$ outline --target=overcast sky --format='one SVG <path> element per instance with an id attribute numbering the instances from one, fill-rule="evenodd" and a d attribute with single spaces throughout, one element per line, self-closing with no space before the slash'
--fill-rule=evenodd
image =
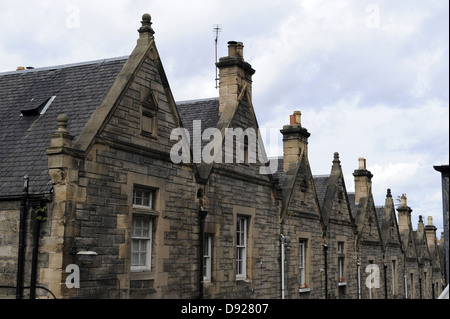
<path id="1" fill-rule="evenodd" d="M 214 25 L 220 25 L 218 57 L 227 55 L 227 42 L 231 40 L 244 42 L 244 58 L 257 71 L 253 77 L 253 101 L 260 127 L 278 129 L 289 122 L 289 116 L 295 110 L 302 111 L 302 124 L 311 134 L 309 141 L 309 159 L 314 175 L 329 174 L 334 152 L 339 152 L 348 192 L 354 191 L 353 171 L 358 168 L 358 157 L 364 157 L 373 176 L 373 193 L 377 205 L 383 205 L 387 188 L 391 188 L 394 199 L 406 192 L 409 206 L 413 209 L 412 226 L 417 227 L 418 215 L 432 216 L 440 234 L 443 229 L 441 176 L 432 166 L 449 164 L 449 0 L 397 0 L 393 1 L 335 0 L 202 0 L 64 1 L 58 0 L 6 1 L 0 1 L 0 72 L 13 71 L 18 66 L 45 67 L 129 55 L 135 47 L 142 13 L 151 13 L 157 46 L 176 101 L 219 96 L 215 83 Z M 281 146 L 276 147 L 268 140 L 268 155 L 281 155 Z"/>

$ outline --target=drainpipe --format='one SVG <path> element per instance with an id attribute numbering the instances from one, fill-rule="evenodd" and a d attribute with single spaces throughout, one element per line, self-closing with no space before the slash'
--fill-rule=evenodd
<path id="1" fill-rule="evenodd" d="M 328 248 L 327 244 L 324 244 L 323 246 L 324 254 L 324 258 L 325 276 L 325 299 L 328 299 L 328 284 L 327 267 L 327 252 Z"/>
<path id="2" fill-rule="evenodd" d="M 284 271 L 285 252 L 285 243 L 286 239 L 284 235 L 282 234 L 280 234 L 281 248 L 281 299 L 285 299 L 285 292 Z"/>
<path id="3" fill-rule="evenodd" d="M 360 266 L 361 264 L 359 259 L 358 257 L 357 264 L 357 268 L 358 284 L 358 299 L 361 299 L 361 281 Z"/>
<path id="4" fill-rule="evenodd" d="M 26 221 L 27 200 L 28 196 L 28 186 L 29 180 L 28 175 L 24 175 L 24 183 L 23 187 L 22 198 L 20 206 L 20 215 L 19 236 L 18 259 L 16 294 L 16 299 L 21 299 L 23 296 L 23 282 L 24 260 L 25 243 Z"/>
<path id="5" fill-rule="evenodd" d="M 30 299 L 35 299 L 36 286 L 37 264 L 37 260 L 39 249 L 40 226 L 41 222 L 45 220 L 46 218 L 36 212 L 34 220 L 34 225 L 33 244 L 32 265 L 31 269 L 30 292 Z M 40 207 L 45 207 L 45 203 L 41 200 Z"/>
<path id="6" fill-rule="evenodd" d="M 388 299 L 387 284 L 387 265 L 388 264 L 384 263 L 384 277 L 385 293 L 385 299 Z"/>
<path id="7" fill-rule="evenodd" d="M 200 254 L 199 279 L 199 299 L 203 299 L 203 280 L 204 260 L 204 255 L 205 237 L 205 233 L 204 229 L 205 219 L 208 213 L 207 211 L 202 210 L 198 211 L 198 212 L 200 219 Z"/>
<path id="8" fill-rule="evenodd" d="M 408 299 L 408 295 L 407 282 L 407 275 L 404 275 L 404 279 L 405 295 L 405 299 Z"/>

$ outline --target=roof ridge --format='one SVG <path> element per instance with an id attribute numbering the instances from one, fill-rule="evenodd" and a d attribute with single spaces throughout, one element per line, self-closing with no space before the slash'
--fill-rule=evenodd
<path id="1" fill-rule="evenodd" d="M 129 57 L 129 55 L 125 55 L 127 56 L 124 56 L 109 58 L 100 59 L 88 61 L 71 63 L 69 64 L 65 64 L 53 66 L 40 67 L 36 68 L 14 71 L 0 72 L 0 76 L 14 74 L 19 74 L 35 72 L 42 71 L 50 70 L 67 68 L 86 65 L 102 63 L 117 61 L 130 58 Z"/>
<path id="2" fill-rule="evenodd" d="M 183 104 L 187 104 L 201 102 L 215 100 L 219 100 L 219 97 L 212 97 L 208 98 L 196 99 L 188 100 L 176 101 L 177 106 L 178 105 Z"/>

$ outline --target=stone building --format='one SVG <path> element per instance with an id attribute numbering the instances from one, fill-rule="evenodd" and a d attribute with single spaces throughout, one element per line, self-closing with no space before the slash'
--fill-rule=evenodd
<path id="1" fill-rule="evenodd" d="M 396 216 L 394 203 L 390 189 L 388 189 L 386 194 L 385 205 L 377 208 L 378 219 L 381 232 L 384 251 L 383 262 L 385 297 L 391 299 L 395 299 L 404 298 L 404 252 L 400 235 Z"/>
<path id="2" fill-rule="evenodd" d="M 317 194 L 320 204 L 324 227 L 324 233 L 327 245 L 327 283 L 327 287 L 329 298 L 337 298 L 354 299 L 358 298 L 357 259 L 355 247 L 356 231 L 356 224 L 351 212 L 348 194 L 346 187 L 343 173 L 339 158 L 339 154 L 335 152 L 332 166 L 330 176 L 315 176 L 314 181 L 316 186 Z"/>
<path id="3" fill-rule="evenodd" d="M 284 154 L 277 162 L 265 157 L 264 147 L 257 139 L 259 127 L 252 102 L 252 76 L 255 71 L 244 59 L 243 43 L 230 41 L 227 55 L 216 63 L 220 73 L 219 98 L 175 102 L 156 46 L 150 15 L 144 14 L 137 44 L 130 56 L 69 65 L 11 72 L 0 74 L 0 273 L 0 296 L 7 298 L 153 298 L 287 298 L 291 299 L 342 298 L 385 298 L 383 262 L 398 269 L 404 267 L 409 280 L 407 297 L 420 298 L 417 245 L 428 252 L 427 289 L 439 282 L 440 271 L 436 238 L 431 227 L 413 232 L 406 197 L 398 209 L 399 221 L 397 226 L 393 205 L 387 201 L 383 219 L 379 225 L 371 191 L 371 174 L 363 164 L 355 173 L 355 194 L 347 192 L 338 153 L 334 157 L 330 176 L 314 177 L 308 157 L 308 130 L 301 125 L 301 113 L 296 110 L 282 130 Z M 398 296 L 402 296 L 401 274 L 397 274 Z M 366 288 L 367 277 L 373 284 L 372 289 Z M 432 298 L 428 289 L 421 297 Z"/>
<path id="4" fill-rule="evenodd" d="M 405 267 L 404 272 L 405 297 L 409 299 L 415 299 L 419 298 L 419 269 L 417 248 L 411 221 L 411 215 L 412 209 L 407 204 L 407 198 L 404 193 L 401 198 L 401 202 L 397 209 L 398 215 L 398 222 L 404 253 L 404 263 Z"/>
<path id="5" fill-rule="evenodd" d="M 355 242 L 357 258 L 357 270 L 359 278 L 367 278 L 358 282 L 358 293 L 361 298 L 366 299 L 378 299 L 383 298 L 381 289 L 384 282 L 384 274 L 381 268 L 383 263 L 384 248 L 382 244 L 382 238 L 372 193 L 372 180 L 373 175 L 366 168 L 366 160 L 363 158 L 359 158 L 359 168 L 353 172 L 355 187 L 355 193 L 349 194 L 351 210 L 356 224 L 356 238 Z"/>
<path id="6" fill-rule="evenodd" d="M 432 272 L 430 280 L 431 288 L 431 298 L 433 299 L 437 297 L 441 294 L 444 282 L 443 281 L 444 278 L 443 273 L 445 273 L 445 268 L 441 266 L 442 262 L 441 257 L 439 251 L 439 247 L 437 243 L 436 231 L 437 229 L 433 224 L 433 218 L 428 216 L 428 223 L 425 227 L 426 240 L 430 254 L 431 262 Z"/>
<path id="7" fill-rule="evenodd" d="M 325 243 L 323 233 L 323 222 L 317 197 L 312 173 L 308 157 L 308 138 L 310 134 L 301 124 L 301 113 L 297 110 L 290 118 L 290 124 L 283 126 L 281 132 L 283 136 L 283 156 L 282 163 L 283 171 L 277 179 L 281 179 L 281 199 L 280 216 L 282 248 L 283 252 L 281 256 L 283 271 L 286 275 L 284 279 L 283 297 L 290 298 L 324 298 L 327 294 L 323 283 L 325 279 L 324 272 L 318 271 L 324 268 L 325 262 L 323 248 Z"/>
<path id="8" fill-rule="evenodd" d="M 425 232 L 424 224 L 421 216 L 419 216 L 419 220 L 417 229 L 415 232 L 415 238 L 417 251 L 418 255 L 419 273 L 419 295 L 420 299 L 430 299 L 431 289 L 432 267 L 432 262 L 428 244 Z"/>

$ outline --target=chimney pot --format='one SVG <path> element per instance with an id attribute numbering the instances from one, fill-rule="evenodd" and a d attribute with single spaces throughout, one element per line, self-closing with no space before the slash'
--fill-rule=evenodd
<path id="1" fill-rule="evenodd" d="M 428 225 L 432 226 L 433 224 L 433 217 L 432 216 L 428 216 Z"/>
<path id="2" fill-rule="evenodd" d="M 17 71 L 24 70 L 26 69 L 22 66 L 18 66 L 16 70 Z"/>
<path id="3" fill-rule="evenodd" d="M 365 159 L 361 157 L 358 159 L 359 163 L 359 168 L 360 170 L 365 169 L 366 169 L 366 159 Z"/>
<path id="4" fill-rule="evenodd" d="M 231 57 L 236 57 L 237 53 L 237 44 L 239 44 L 235 41 L 229 41 L 228 44 L 228 56 Z"/>
<path id="5" fill-rule="evenodd" d="M 236 53 L 237 57 L 241 58 L 242 60 L 243 58 L 243 50 L 244 46 L 242 42 L 237 42 L 237 46 Z"/>
<path id="6" fill-rule="evenodd" d="M 406 194 L 402 194 L 401 201 L 401 206 L 402 206 L 406 207 L 407 205 L 407 199 Z"/>
<path id="7" fill-rule="evenodd" d="M 290 115 L 290 125 L 301 125 L 301 112 L 299 111 L 294 111 L 293 115 Z"/>

